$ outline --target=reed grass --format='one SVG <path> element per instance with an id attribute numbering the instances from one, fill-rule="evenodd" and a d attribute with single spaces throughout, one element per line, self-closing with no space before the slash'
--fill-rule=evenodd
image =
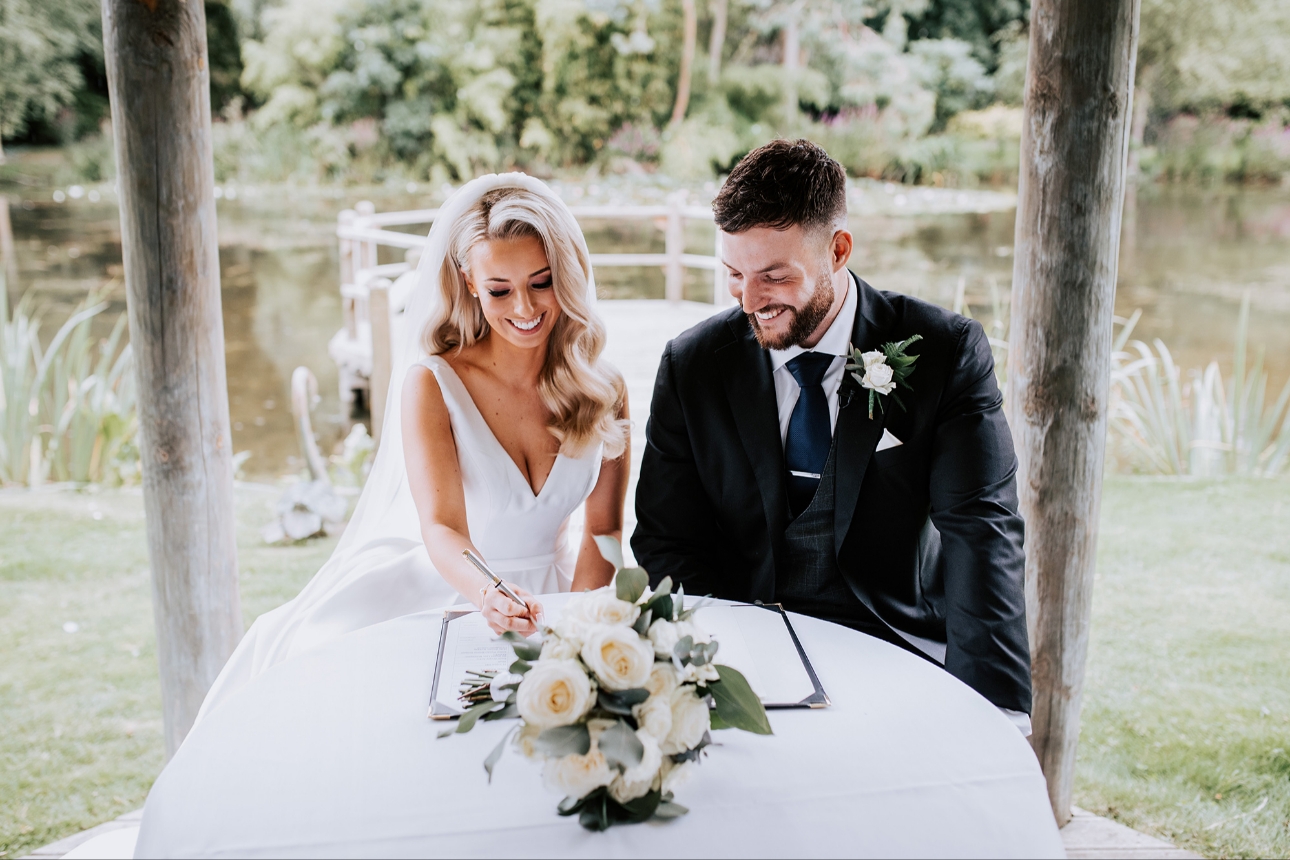
<path id="1" fill-rule="evenodd" d="M 1235 341 L 1232 374 L 1225 380 L 1217 362 L 1184 373 L 1162 341 L 1156 338 L 1152 345 L 1129 339 L 1141 312 L 1123 323 L 1113 351 L 1111 411 L 1109 425 L 1112 462 L 1121 471 L 1204 477 L 1235 475 L 1270 477 L 1283 473 L 1290 459 L 1290 380 L 1274 399 L 1269 397 L 1269 378 L 1261 352 L 1251 364 L 1248 353 L 1249 293 L 1242 300 Z"/>
<path id="2" fill-rule="evenodd" d="M 0 275 L 0 485 L 36 486 L 49 481 L 81 483 L 129 483 L 138 476 L 136 395 L 130 346 L 125 341 L 126 317 L 120 314 L 107 338 L 97 340 L 92 333 L 92 321 L 108 307 L 100 292 L 91 292 L 58 329 L 47 345 L 41 343 L 41 314 L 33 308 L 33 293 L 27 293 L 10 312 L 5 281 Z"/>

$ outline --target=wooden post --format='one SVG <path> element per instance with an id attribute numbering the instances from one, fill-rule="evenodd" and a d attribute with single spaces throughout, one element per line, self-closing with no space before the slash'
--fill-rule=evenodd
<path id="1" fill-rule="evenodd" d="M 682 258 L 685 243 L 684 224 L 684 209 L 687 193 L 682 190 L 669 195 L 665 231 L 665 252 L 667 259 L 665 266 L 665 298 L 670 301 L 679 301 L 683 298 L 684 278 L 685 271 Z"/>
<path id="2" fill-rule="evenodd" d="M 123 253 L 130 331 L 139 391 L 140 445 L 166 748 L 172 755 L 188 732 L 207 691 L 243 633 L 238 591 L 231 449 L 220 291 L 204 5 L 176 0 L 102 0 L 103 33 L 119 182 Z"/>
<path id="3" fill-rule="evenodd" d="M 371 418 L 371 435 L 378 444 L 380 440 L 392 367 L 392 352 L 389 289 L 392 285 L 388 279 L 382 278 L 373 281 L 369 293 L 369 310 L 372 354 L 371 373 L 369 380 L 369 403 Z"/>
<path id="4" fill-rule="evenodd" d="M 15 246 L 10 216 L 8 195 L 0 194 L 0 262 L 8 289 L 16 289 L 18 285 L 18 269 Z"/>
<path id="5" fill-rule="evenodd" d="M 1034 690 L 1032 742 L 1046 776 L 1050 800 L 1059 825 L 1069 820 L 1088 632 L 1107 417 L 1112 321 L 1140 0 L 1037 0 L 1032 4 L 1018 203 L 1007 405 L 1019 460 L 1018 487 L 1026 528 L 1026 591 Z"/>
<path id="6" fill-rule="evenodd" d="M 722 259 L 722 231 L 714 225 L 715 231 L 713 255 L 715 259 L 715 267 L 713 273 L 713 304 L 720 308 L 732 304 L 732 297 L 729 292 L 727 271 Z"/>
<path id="7" fill-rule="evenodd" d="M 358 266 L 356 259 L 356 242 L 347 238 L 339 238 L 339 247 L 340 285 L 342 292 L 353 284 L 355 271 Z M 357 325 L 354 299 L 342 295 L 342 316 L 349 339 L 354 340 L 357 336 Z M 338 213 L 338 228 L 343 230 L 353 226 L 357 214 L 355 210 L 347 209 Z"/>

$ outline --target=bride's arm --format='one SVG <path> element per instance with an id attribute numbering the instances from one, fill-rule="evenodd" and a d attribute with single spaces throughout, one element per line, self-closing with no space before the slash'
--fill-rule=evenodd
<path id="1" fill-rule="evenodd" d="M 609 535 L 622 542 L 624 507 L 631 463 L 629 438 L 623 453 L 617 459 L 604 461 L 596 484 L 586 502 L 586 526 L 576 566 L 572 589 L 575 593 L 587 589 L 596 589 L 609 583 L 614 573 L 613 565 L 605 560 L 594 540 L 595 535 Z M 619 420 L 628 420 L 629 416 L 627 397 L 624 391 Z"/>
<path id="2" fill-rule="evenodd" d="M 402 392 L 402 429 L 405 463 L 410 491 L 416 506 L 422 537 L 430 558 L 439 574 L 457 591 L 483 610 L 484 617 L 497 632 L 512 630 L 528 635 L 536 631 L 535 620 L 541 607 L 533 600 L 528 614 L 496 589 L 487 588 L 487 579 L 463 558 L 463 550 L 468 549 L 483 557 L 470 541 L 463 485 L 449 414 L 436 378 L 430 370 L 417 366 L 409 370 Z"/>

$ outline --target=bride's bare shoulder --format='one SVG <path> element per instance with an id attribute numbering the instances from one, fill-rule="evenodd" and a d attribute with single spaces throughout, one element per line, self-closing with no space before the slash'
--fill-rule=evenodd
<path id="1" fill-rule="evenodd" d="M 442 390 L 435 372 L 424 364 L 418 363 L 409 368 L 404 381 L 402 390 L 403 412 L 409 415 L 442 412 L 446 414 L 446 406 Z"/>

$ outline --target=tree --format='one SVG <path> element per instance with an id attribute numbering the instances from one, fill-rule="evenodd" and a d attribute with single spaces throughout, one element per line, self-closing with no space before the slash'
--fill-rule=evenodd
<path id="1" fill-rule="evenodd" d="M 33 120 L 52 121 L 61 110 L 70 106 L 84 82 L 79 63 L 84 54 L 101 61 L 102 54 L 101 26 L 98 0 L 0 0 L 0 141 L 23 134 Z M 0 159 L 4 151 L 0 143 Z"/>

